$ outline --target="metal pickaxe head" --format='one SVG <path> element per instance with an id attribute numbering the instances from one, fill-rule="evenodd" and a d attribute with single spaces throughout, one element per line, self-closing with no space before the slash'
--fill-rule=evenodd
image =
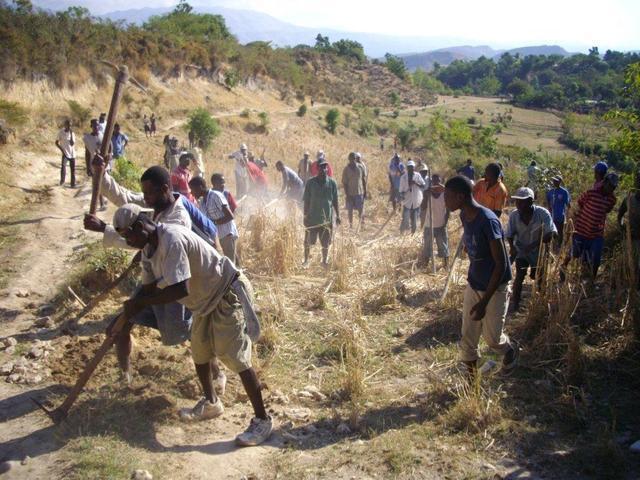
<path id="1" fill-rule="evenodd" d="M 128 66 L 124 65 L 118 66 L 108 61 L 104 60 L 100 60 L 100 64 L 101 63 L 111 68 L 116 75 L 116 81 L 119 81 L 123 83 L 129 82 L 140 89 L 144 94 L 148 93 L 144 86 L 133 77 L 129 76 Z"/>
<path id="2" fill-rule="evenodd" d="M 45 412 L 50 419 L 56 424 L 62 422 L 68 415 L 68 411 L 60 408 L 52 409 L 54 410 L 49 410 L 45 405 L 35 398 L 31 396 L 31 399 L 41 410 Z"/>

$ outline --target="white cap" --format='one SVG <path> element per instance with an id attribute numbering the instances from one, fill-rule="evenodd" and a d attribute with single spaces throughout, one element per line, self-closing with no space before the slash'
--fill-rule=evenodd
<path id="1" fill-rule="evenodd" d="M 361 160 L 362 156 L 360 152 L 355 152 L 355 156 L 358 160 L 359 157 Z"/>
<path id="2" fill-rule="evenodd" d="M 240 150 L 248 150 L 248 148 L 246 144 L 244 143 L 243 142 L 240 146 Z"/>
<path id="3" fill-rule="evenodd" d="M 512 199 L 521 200 L 530 199 L 528 198 L 534 199 L 534 193 L 532 189 L 527 187 L 522 187 L 518 188 L 514 195 L 511 196 Z"/>
<path id="4" fill-rule="evenodd" d="M 324 158 L 325 158 L 325 154 L 323 150 L 318 150 L 317 155 L 317 159 Z"/>
<path id="5" fill-rule="evenodd" d="M 141 207 L 139 205 L 128 203 L 118 208 L 115 212 L 113 218 L 113 227 L 118 231 L 126 229 L 132 226 L 137 220 L 140 214 L 153 212 L 153 210 Z"/>
<path id="6" fill-rule="evenodd" d="M 415 167 L 415 162 L 413 160 L 409 160 L 406 164 L 407 167 Z"/>

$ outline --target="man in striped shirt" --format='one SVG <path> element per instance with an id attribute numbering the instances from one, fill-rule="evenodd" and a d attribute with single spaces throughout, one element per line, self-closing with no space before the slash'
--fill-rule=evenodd
<path id="1" fill-rule="evenodd" d="M 618 176 L 614 173 L 609 173 L 604 178 L 601 184 L 583 193 L 578 201 L 578 211 L 575 218 L 575 228 L 572 239 L 571 257 L 565 260 L 564 264 L 565 268 L 572 259 L 578 258 L 591 269 L 591 274 L 595 280 L 600 263 L 604 241 L 603 237 L 607 214 L 613 209 L 616 201 L 614 192 L 618 184 Z"/>
<path id="2" fill-rule="evenodd" d="M 214 222 L 218 229 L 218 236 L 224 255 L 237 265 L 236 250 L 236 244 L 239 234 L 234 219 L 234 215 L 229 207 L 229 203 L 223 193 L 213 189 L 208 189 L 204 178 L 198 176 L 192 178 L 188 184 L 194 196 L 198 199 L 199 208 Z"/>

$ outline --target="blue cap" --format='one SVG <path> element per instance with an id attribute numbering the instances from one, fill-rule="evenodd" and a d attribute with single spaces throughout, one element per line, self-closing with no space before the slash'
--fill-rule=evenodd
<path id="1" fill-rule="evenodd" d="M 603 161 L 599 161 L 594 167 L 595 172 L 596 172 L 600 174 L 606 174 L 608 170 L 608 164 Z"/>

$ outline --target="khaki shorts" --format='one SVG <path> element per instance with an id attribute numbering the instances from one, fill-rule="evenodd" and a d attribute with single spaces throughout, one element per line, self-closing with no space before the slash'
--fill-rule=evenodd
<path id="1" fill-rule="evenodd" d="M 239 373 L 251 368 L 251 355 L 252 343 L 246 332 L 246 325 L 242 307 L 235 293 L 231 290 L 226 293 L 213 311 L 205 316 L 194 316 L 191 332 L 191 342 L 192 356 L 195 364 L 205 364 L 217 356 L 233 373 Z"/>

